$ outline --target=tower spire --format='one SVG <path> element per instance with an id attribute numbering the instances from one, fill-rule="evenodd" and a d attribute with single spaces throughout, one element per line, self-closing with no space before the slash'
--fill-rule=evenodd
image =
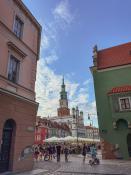
<path id="1" fill-rule="evenodd" d="M 62 78 L 63 85 L 65 85 L 64 82 L 64 74 L 63 76 L 63 80 Z"/>

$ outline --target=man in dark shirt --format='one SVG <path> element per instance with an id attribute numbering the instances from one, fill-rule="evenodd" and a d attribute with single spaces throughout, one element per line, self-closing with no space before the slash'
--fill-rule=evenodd
<path id="1" fill-rule="evenodd" d="M 60 160 L 61 147 L 59 144 L 57 145 L 56 146 L 57 159 L 57 162 L 61 161 Z"/>

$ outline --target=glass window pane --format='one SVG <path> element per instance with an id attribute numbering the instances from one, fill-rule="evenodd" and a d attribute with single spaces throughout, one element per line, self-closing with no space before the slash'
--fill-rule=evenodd
<path id="1" fill-rule="evenodd" d="M 16 35 L 16 36 L 20 38 L 22 35 L 23 22 L 16 16 L 15 21 L 14 28 L 14 32 Z"/>
<path id="2" fill-rule="evenodd" d="M 9 66 L 8 77 L 9 80 L 15 83 L 17 82 L 19 70 L 19 62 L 16 58 L 11 55 L 10 60 Z"/>
<path id="3" fill-rule="evenodd" d="M 122 98 L 124 99 L 120 99 L 120 101 L 121 109 L 124 110 L 131 109 L 130 102 L 129 98 Z"/>

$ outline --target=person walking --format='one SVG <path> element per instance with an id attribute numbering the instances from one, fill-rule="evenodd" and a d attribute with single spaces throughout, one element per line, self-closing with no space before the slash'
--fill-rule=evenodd
<path id="1" fill-rule="evenodd" d="M 87 148 L 85 144 L 84 143 L 82 151 L 83 159 L 83 163 L 85 163 L 86 154 L 87 152 Z"/>
<path id="2" fill-rule="evenodd" d="M 97 152 L 96 148 L 94 144 L 92 144 L 90 148 L 91 155 L 92 159 L 95 159 L 97 154 Z"/>
<path id="3" fill-rule="evenodd" d="M 57 159 L 57 162 L 60 162 L 60 157 L 61 151 L 61 147 L 58 143 L 56 146 Z"/>
<path id="4" fill-rule="evenodd" d="M 35 147 L 34 154 L 35 160 L 38 161 L 39 157 L 39 152 L 40 154 L 39 149 L 38 147 Z"/>
<path id="5" fill-rule="evenodd" d="M 52 147 L 53 155 L 54 160 L 56 156 L 56 148 L 54 144 Z"/>
<path id="6" fill-rule="evenodd" d="M 53 152 L 53 147 L 50 143 L 49 148 L 49 159 L 52 160 Z"/>
<path id="7" fill-rule="evenodd" d="M 69 150 L 67 145 L 65 145 L 64 150 L 65 158 L 65 162 L 69 162 L 68 161 Z"/>

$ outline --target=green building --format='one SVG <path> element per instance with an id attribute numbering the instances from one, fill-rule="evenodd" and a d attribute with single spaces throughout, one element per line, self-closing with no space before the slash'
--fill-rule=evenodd
<path id="1" fill-rule="evenodd" d="M 94 85 L 96 100 L 97 111 L 99 127 L 101 140 L 102 153 L 103 159 L 112 159 L 116 158 L 127 159 L 131 158 L 131 42 L 125 44 L 119 45 L 114 47 L 101 50 L 98 51 L 97 46 L 94 47 L 93 54 L 93 63 L 94 65 L 90 68 L 93 76 L 94 81 Z"/>

